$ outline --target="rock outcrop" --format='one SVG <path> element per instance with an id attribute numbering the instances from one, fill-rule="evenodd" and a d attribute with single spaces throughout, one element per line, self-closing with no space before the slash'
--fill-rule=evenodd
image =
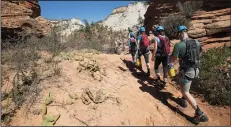
<path id="1" fill-rule="evenodd" d="M 31 33 L 36 35 L 40 37 L 41 36 L 48 34 L 51 29 L 51 23 L 47 20 L 40 16 L 41 12 L 41 10 L 37 0 L 17 1 L 8 1 L 5 0 L 1 1 L 1 6 L 2 10 L 1 21 L 2 27 L 1 25 L 2 33 L 2 39 L 19 37 L 20 36 L 19 33 L 23 31 L 27 33 Z"/>
<path id="2" fill-rule="evenodd" d="M 112 14 L 122 13 L 126 11 L 127 9 L 127 7 L 121 7 L 114 9 L 112 12 Z"/>
<path id="3" fill-rule="evenodd" d="M 193 38 L 199 39 L 205 50 L 206 49 L 226 45 L 230 46 L 231 25 L 230 24 L 231 16 L 230 18 L 231 8 L 230 10 L 231 1 L 229 0 L 200 0 L 204 2 L 203 3 L 201 10 L 194 13 L 191 19 L 189 31 L 189 36 Z M 150 5 L 145 15 L 145 19 L 144 24 L 146 26 L 147 30 L 151 30 L 152 26 L 159 23 L 159 22 L 163 17 L 176 13 L 178 13 L 178 10 L 176 6 L 178 0 L 153 0 L 150 4 Z M 181 2 L 190 1 L 188 0 L 181 0 Z"/>
<path id="4" fill-rule="evenodd" d="M 140 21 L 138 20 L 144 20 L 144 15 L 148 7 L 144 2 L 135 2 L 137 3 L 130 4 L 126 7 L 122 7 L 114 9 L 111 15 L 110 15 L 104 20 L 102 24 L 104 25 L 112 28 L 112 30 L 118 31 L 128 29 L 126 28 L 131 27 L 135 25 L 138 25 Z"/>

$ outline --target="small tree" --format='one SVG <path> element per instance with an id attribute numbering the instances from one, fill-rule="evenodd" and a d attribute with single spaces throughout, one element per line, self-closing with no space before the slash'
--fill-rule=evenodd
<path id="1" fill-rule="evenodd" d="M 202 7 L 203 3 L 202 1 L 187 1 L 182 4 L 181 2 L 178 2 L 176 6 L 177 6 L 182 15 L 183 15 L 187 18 L 192 18 L 190 17 L 194 14 L 193 13 L 197 11 Z"/>
<path id="2" fill-rule="evenodd" d="M 86 33 L 90 33 L 90 30 L 91 26 L 85 18 L 83 21 L 85 25 L 85 31 Z"/>

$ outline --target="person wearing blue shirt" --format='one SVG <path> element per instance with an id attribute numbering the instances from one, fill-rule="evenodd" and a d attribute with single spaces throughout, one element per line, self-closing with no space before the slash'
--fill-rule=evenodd
<path id="1" fill-rule="evenodd" d="M 140 33 L 138 34 L 140 34 L 137 38 L 137 49 L 139 50 L 138 55 L 139 60 L 140 58 L 143 54 L 147 68 L 147 73 L 146 73 L 149 77 L 150 75 L 150 66 L 149 59 L 150 49 L 149 47 L 150 43 L 148 37 L 145 32 L 145 28 L 143 27 L 141 27 L 139 31 Z M 148 45 L 144 46 L 146 45 L 143 43 L 147 43 L 145 41 L 149 42 L 148 43 Z"/>

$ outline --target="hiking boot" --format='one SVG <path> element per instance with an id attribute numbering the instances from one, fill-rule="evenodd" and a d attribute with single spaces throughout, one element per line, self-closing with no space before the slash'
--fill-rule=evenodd
<path id="1" fill-rule="evenodd" d="M 181 107 L 186 108 L 187 107 L 187 103 L 185 99 L 180 98 L 179 104 Z"/>
<path id="2" fill-rule="evenodd" d="M 160 77 L 160 75 L 158 74 L 156 74 L 156 78 L 159 82 L 161 80 Z"/>
<path id="3" fill-rule="evenodd" d="M 192 122 L 196 124 L 199 124 L 201 122 L 207 122 L 208 121 L 208 117 L 202 112 L 202 114 L 200 115 L 195 114 L 194 118 L 193 116 L 193 121 Z"/>
<path id="4" fill-rule="evenodd" d="M 164 89 L 168 88 L 166 86 L 166 82 L 164 80 L 162 83 L 162 88 Z"/>

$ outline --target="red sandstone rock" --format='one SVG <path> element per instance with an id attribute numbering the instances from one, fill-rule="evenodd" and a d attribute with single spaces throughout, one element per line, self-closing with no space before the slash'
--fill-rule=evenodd
<path id="1" fill-rule="evenodd" d="M 198 39 L 205 48 L 205 49 L 223 46 L 225 44 L 230 47 L 231 24 L 230 23 L 231 17 L 230 15 L 231 11 L 230 7 L 231 1 L 229 0 L 201 0 L 203 1 L 203 5 L 200 11 L 195 12 L 191 18 L 190 26 L 188 32 L 190 37 L 197 39 Z M 151 29 L 153 25 L 158 24 L 159 22 L 163 17 L 178 13 L 179 13 L 177 8 L 176 5 L 178 1 L 179 0 L 152 0 L 152 1 L 145 15 L 145 19 L 144 24 L 145 25 L 147 30 Z M 182 3 L 190 0 L 181 0 Z"/>
<path id="2" fill-rule="evenodd" d="M 26 30 L 26 31 L 34 34 L 39 36 L 47 34 L 51 29 L 51 23 L 47 20 L 41 17 L 40 14 L 41 12 L 40 7 L 37 0 L 17 1 L 9 1 L 3 0 L 5 1 L 1 1 L 1 6 L 2 10 L 1 21 L 2 27 L 1 25 L 2 31 L 2 39 L 6 38 L 8 36 L 13 37 L 18 36 L 20 32 Z"/>

